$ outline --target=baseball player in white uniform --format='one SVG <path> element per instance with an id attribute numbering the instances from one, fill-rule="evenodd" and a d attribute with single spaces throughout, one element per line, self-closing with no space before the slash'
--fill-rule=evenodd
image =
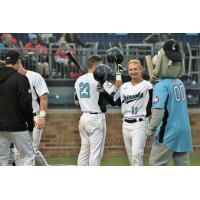
<path id="1" fill-rule="evenodd" d="M 127 153 L 130 165 L 135 166 L 143 166 L 143 160 L 144 148 L 146 140 L 146 135 L 145 135 L 148 123 L 148 118 L 151 114 L 152 96 L 152 88 L 153 88 L 151 83 L 147 81 L 142 79 L 142 67 L 140 61 L 136 59 L 128 61 L 128 71 L 129 75 L 132 79 L 131 82 L 127 82 L 122 85 L 115 94 L 114 99 L 119 106 L 121 103 L 121 108 L 123 116 L 123 124 L 122 129 L 125 146 Z"/>
<path id="2" fill-rule="evenodd" d="M 18 70 L 19 73 L 26 76 L 28 79 L 31 87 L 32 93 L 32 105 L 33 109 L 35 126 L 33 130 L 33 136 L 32 134 L 33 142 L 33 146 L 35 153 L 36 165 L 48 165 L 47 161 L 39 150 L 39 146 L 43 130 L 45 128 L 46 122 L 45 118 L 46 116 L 46 112 L 48 104 L 48 95 L 49 93 L 48 88 L 42 76 L 38 73 L 24 69 L 22 65 Z M 16 148 L 15 150 L 16 150 L 15 154 L 16 160 L 16 165 L 22 165 L 19 153 Z"/>
<path id="3" fill-rule="evenodd" d="M 97 89 L 98 83 L 94 78 L 93 74 L 98 64 L 102 63 L 102 59 L 99 55 L 94 55 L 88 58 L 88 73 L 78 78 L 75 84 L 75 104 L 80 106 L 82 113 L 79 123 L 79 131 L 81 139 L 81 147 L 80 152 L 78 157 L 78 161 L 77 165 L 82 166 L 99 166 L 103 155 L 106 133 L 106 119 L 105 115 L 106 109 L 106 103 L 107 101 L 112 104 L 113 100 L 113 96 L 109 96 L 115 91 L 115 88 L 121 86 L 121 81 L 116 81 L 114 85 L 108 82 L 104 83 L 103 87 L 105 91 L 101 92 Z"/>

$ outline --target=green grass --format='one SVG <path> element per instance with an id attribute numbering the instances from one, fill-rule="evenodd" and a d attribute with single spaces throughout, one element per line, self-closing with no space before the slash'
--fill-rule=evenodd
<path id="1" fill-rule="evenodd" d="M 101 163 L 102 166 L 128 166 L 128 160 L 126 156 L 104 156 Z M 52 165 L 76 165 L 77 161 L 77 157 L 73 156 L 67 156 L 69 157 L 65 157 L 49 158 L 47 159 L 49 164 Z M 194 166 L 200 166 L 200 155 L 195 155 L 191 156 L 191 165 Z M 148 166 L 148 158 L 146 155 L 144 158 L 144 165 L 147 166 Z M 169 165 L 173 165 L 172 161 L 171 163 L 170 161 Z"/>

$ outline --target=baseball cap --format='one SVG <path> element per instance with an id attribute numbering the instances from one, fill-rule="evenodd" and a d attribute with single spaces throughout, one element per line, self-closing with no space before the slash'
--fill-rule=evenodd
<path id="1" fill-rule="evenodd" d="M 182 55 L 181 55 L 179 43 L 173 39 L 170 39 L 166 41 L 163 46 L 163 49 L 168 59 L 169 59 L 173 61 L 181 61 L 182 59 Z"/>
<path id="2" fill-rule="evenodd" d="M 15 49 L 11 49 L 7 51 L 5 55 L 5 60 L 6 64 L 15 64 L 20 57 L 20 55 L 21 55 L 19 51 Z"/>
<path id="3" fill-rule="evenodd" d="M 38 39 L 36 34 L 30 34 L 29 37 L 30 42 L 31 41 L 37 39 Z"/>

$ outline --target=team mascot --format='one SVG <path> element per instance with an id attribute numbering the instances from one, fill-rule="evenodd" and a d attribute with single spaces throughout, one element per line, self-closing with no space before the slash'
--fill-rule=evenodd
<path id="1" fill-rule="evenodd" d="M 190 159 L 189 154 L 192 150 L 192 144 L 191 131 L 187 107 L 187 102 L 185 88 L 183 83 L 179 78 L 185 74 L 185 70 L 182 64 L 182 56 L 179 44 L 175 40 L 171 39 L 166 41 L 157 56 L 155 64 L 154 75 L 159 79 L 153 90 L 153 94 L 152 115 L 148 127 L 146 134 L 148 136 L 154 135 L 154 138 L 150 155 L 149 164 L 155 166 L 168 165 L 169 160 L 173 160 L 174 164 L 179 166 L 190 165 Z"/>

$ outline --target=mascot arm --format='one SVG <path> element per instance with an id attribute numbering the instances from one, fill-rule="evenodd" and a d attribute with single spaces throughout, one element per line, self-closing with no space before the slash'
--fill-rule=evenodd
<path id="1" fill-rule="evenodd" d="M 164 115 L 164 109 L 152 109 L 152 115 L 151 119 L 149 123 L 149 127 L 147 127 L 151 130 L 154 130 L 159 126 L 163 119 Z"/>
<path id="2" fill-rule="evenodd" d="M 161 123 L 164 116 L 164 109 L 152 109 L 152 116 L 149 123 L 146 133 L 146 136 L 150 136 L 154 134 L 157 128 L 160 124 Z"/>

